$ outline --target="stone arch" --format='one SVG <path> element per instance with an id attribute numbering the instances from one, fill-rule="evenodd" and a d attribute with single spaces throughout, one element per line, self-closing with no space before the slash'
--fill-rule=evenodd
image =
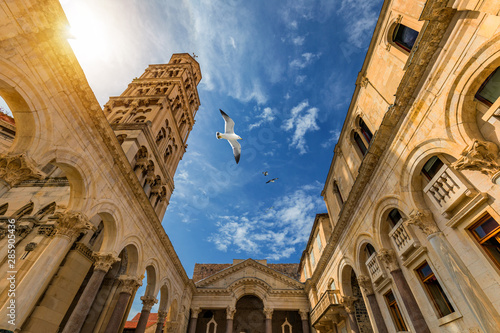
<path id="1" fill-rule="evenodd" d="M 403 217 L 407 216 L 412 209 L 406 204 L 405 200 L 396 195 L 390 195 L 383 198 L 379 201 L 375 207 L 375 211 L 373 223 L 374 239 L 377 245 L 383 248 L 391 248 L 392 246 L 388 234 L 390 230 L 387 221 L 388 215 L 391 210 L 395 208 L 399 210 Z"/>
<path id="2" fill-rule="evenodd" d="M 353 271 L 355 272 L 353 267 L 354 265 L 346 260 L 339 269 L 339 280 L 340 284 L 339 285 L 341 292 L 342 295 L 349 296 L 353 296 L 352 294 L 351 281 L 351 272 Z"/>
<path id="3" fill-rule="evenodd" d="M 130 237 L 126 239 L 125 244 L 119 252 L 122 259 L 120 273 L 121 275 L 138 276 L 139 272 L 139 265 L 141 261 L 141 256 L 142 254 L 140 250 L 141 248 L 135 237 Z"/>
<path id="4" fill-rule="evenodd" d="M 263 310 L 266 308 L 265 304 L 261 298 L 253 294 L 248 294 L 239 298 L 236 302 L 235 306 L 236 312 L 234 316 L 234 332 L 265 332 L 265 322 L 266 318 Z"/>
<path id="5" fill-rule="evenodd" d="M 122 221 L 123 218 L 117 206 L 111 201 L 101 201 L 94 206 L 89 212 L 89 216 L 94 216 L 98 215 L 100 219 L 103 224 L 103 237 L 101 246 L 99 250 L 101 252 L 111 252 L 116 250 L 116 243 L 118 238 L 119 240 L 122 236 L 121 233 L 123 232 L 122 228 L 117 228 L 117 221 Z"/>
<path id="6" fill-rule="evenodd" d="M 20 208 L 12 214 L 11 218 L 17 220 L 22 217 L 28 215 L 29 215 L 33 212 L 34 208 L 34 203 L 30 200 L 31 201 Z"/>
<path id="7" fill-rule="evenodd" d="M 160 311 L 165 311 L 168 309 L 170 293 L 169 291 L 171 290 L 170 284 L 170 280 L 166 279 L 162 282 L 160 289 L 159 312 Z"/>
<path id="8" fill-rule="evenodd" d="M 145 296 L 152 296 L 156 297 L 157 293 L 158 293 L 157 289 L 158 285 L 157 283 L 158 279 L 158 273 L 157 264 L 154 260 L 147 264 L 145 270 L 147 279 L 146 282 L 146 289 L 144 295 Z"/>
<path id="9" fill-rule="evenodd" d="M 57 203 L 53 202 L 46 205 L 42 208 L 37 211 L 34 216 L 39 220 L 41 220 L 46 216 L 54 214 L 56 209 L 56 204 Z"/>
<path id="10" fill-rule="evenodd" d="M 234 298 L 233 297 L 234 302 L 233 306 L 235 306 L 236 302 L 242 297 L 246 295 L 253 295 L 261 299 L 265 308 L 267 305 L 267 296 L 269 291 L 272 287 L 262 280 L 254 278 L 246 278 L 237 280 L 230 285 L 228 289 L 232 291 Z"/>
<path id="11" fill-rule="evenodd" d="M 366 262 L 368 258 L 367 258 L 365 254 L 365 249 L 369 243 L 375 250 L 375 252 L 379 248 L 374 239 L 369 234 L 363 233 L 358 236 L 356 243 L 357 245 L 355 250 L 354 257 L 356 258 L 357 270 L 362 275 L 369 276 L 368 268 L 366 266 Z"/>
<path id="12" fill-rule="evenodd" d="M 171 324 L 176 322 L 177 316 L 179 310 L 178 301 L 177 299 L 179 298 L 177 294 L 173 299 L 169 306 L 166 320 L 167 320 L 165 331 L 168 331 L 169 327 L 175 326 L 175 324 Z"/>

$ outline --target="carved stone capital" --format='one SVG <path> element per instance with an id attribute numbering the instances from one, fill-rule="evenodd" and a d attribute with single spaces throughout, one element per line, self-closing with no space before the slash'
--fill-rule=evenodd
<path id="1" fill-rule="evenodd" d="M 81 233 L 87 230 L 96 230 L 96 228 L 88 219 L 83 213 L 79 212 L 68 212 L 64 213 L 58 213 L 54 214 L 58 218 L 57 220 L 56 235 L 64 236 L 74 240 L 77 236 Z"/>
<path id="2" fill-rule="evenodd" d="M 160 323 L 164 324 L 166 318 L 168 313 L 167 311 L 158 311 L 158 323 Z"/>
<path id="3" fill-rule="evenodd" d="M 355 312 L 355 308 L 354 303 L 358 300 L 356 297 L 350 296 L 342 296 L 340 302 L 341 305 L 344 306 L 345 309 L 347 313 L 353 313 Z"/>
<path id="4" fill-rule="evenodd" d="M 151 311 L 151 308 L 159 301 L 153 296 L 142 296 L 140 298 L 142 302 L 143 306 L 142 310 Z"/>
<path id="5" fill-rule="evenodd" d="M 43 173 L 36 167 L 34 162 L 32 162 L 26 154 L 9 155 L 5 154 L 0 154 L 0 179 L 2 179 L 11 187 L 16 185 L 25 180 L 34 179 L 40 179 L 43 177 Z"/>
<path id="6" fill-rule="evenodd" d="M 198 318 L 199 313 L 203 310 L 202 309 L 198 307 L 193 307 L 195 308 L 191 308 L 191 318 Z"/>
<path id="7" fill-rule="evenodd" d="M 394 271 L 400 268 L 396 258 L 396 255 L 393 249 L 386 249 L 382 248 L 377 252 L 377 256 L 379 259 L 386 267 L 389 271 Z"/>
<path id="8" fill-rule="evenodd" d="M 226 309 L 226 318 L 229 319 L 233 319 L 236 312 L 236 308 L 229 306 Z"/>
<path id="9" fill-rule="evenodd" d="M 409 214 L 408 218 L 404 222 L 405 226 L 413 225 L 419 228 L 428 236 L 429 236 L 440 231 L 432 216 L 432 214 L 430 211 L 418 210 L 414 210 Z"/>
<path id="10" fill-rule="evenodd" d="M 114 263 L 120 261 L 121 259 L 117 257 L 114 253 L 94 253 L 92 256 L 95 262 L 94 265 L 94 271 L 96 270 L 100 270 L 106 272 L 108 272 Z"/>
<path id="11" fill-rule="evenodd" d="M 266 317 L 266 319 L 272 319 L 272 314 L 273 316 L 274 309 L 268 308 L 264 308 L 263 311 Z"/>
<path id="12" fill-rule="evenodd" d="M 302 321 L 307 320 L 308 320 L 308 311 L 306 310 L 300 310 L 298 311 Z"/>
<path id="13" fill-rule="evenodd" d="M 368 276 L 364 275 L 359 275 L 357 278 L 358 283 L 361 288 L 362 288 L 366 295 L 370 295 L 375 293 L 374 292 L 371 280 Z"/>
<path id="14" fill-rule="evenodd" d="M 121 282 L 121 288 L 120 292 L 123 293 L 127 293 L 131 295 L 132 295 L 137 288 L 142 285 L 142 281 L 135 277 L 131 276 L 120 276 L 119 279 Z"/>
<path id="15" fill-rule="evenodd" d="M 500 166 L 497 161 L 499 153 L 499 147 L 493 142 L 475 139 L 461 152 L 461 157 L 450 165 L 457 170 L 467 170 L 478 171 L 491 177 L 492 176 L 500 171 Z"/>

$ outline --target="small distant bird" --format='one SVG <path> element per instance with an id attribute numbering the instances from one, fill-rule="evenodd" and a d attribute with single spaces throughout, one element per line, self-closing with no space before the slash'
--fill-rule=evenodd
<path id="1" fill-rule="evenodd" d="M 233 153 L 237 164 L 239 163 L 241 152 L 241 147 L 237 140 L 243 140 L 240 136 L 234 133 L 234 127 L 235 123 L 225 112 L 220 109 L 220 112 L 225 121 L 225 133 L 216 132 L 217 139 L 227 139 L 233 149 Z"/>
<path id="2" fill-rule="evenodd" d="M 274 183 L 276 179 L 277 180 L 279 178 L 274 178 L 266 182 L 266 184 L 269 183 Z"/>
<path id="3" fill-rule="evenodd" d="M 268 174 L 268 173 L 269 172 L 265 171 L 261 173 L 265 176 L 269 175 Z"/>

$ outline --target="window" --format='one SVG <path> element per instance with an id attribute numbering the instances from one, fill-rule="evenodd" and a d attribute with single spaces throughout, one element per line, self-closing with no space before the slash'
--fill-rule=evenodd
<path id="1" fill-rule="evenodd" d="M 388 218 L 389 224 L 390 224 L 392 228 L 391 229 L 395 227 L 398 222 L 402 219 L 402 217 L 400 213 L 397 209 L 394 209 L 389 213 Z"/>
<path id="2" fill-rule="evenodd" d="M 313 251 L 311 251 L 310 254 L 311 266 L 314 267 L 315 267 L 315 260 Z"/>
<path id="3" fill-rule="evenodd" d="M 416 40 L 418 35 L 418 31 L 416 31 L 406 26 L 401 24 L 397 24 L 393 34 L 392 41 L 404 50 L 410 52 Z"/>
<path id="4" fill-rule="evenodd" d="M 434 177 L 444 164 L 437 156 L 434 156 L 428 160 L 423 167 L 421 172 L 429 181 Z"/>
<path id="5" fill-rule="evenodd" d="M 367 244 L 365 248 L 366 255 L 366 259 L 370 258 L 370 257 L 376 252 L 374 248 L 371 244 Z"/>
<path id="6" fill-rule="evenodd" d="M 454 310 L 431 268 L 427 262 L 425 262 L 416 269 L 417 273 L 434 305 L 439 314 L 440 318 L 445 316 L 455 311 Z"/>
<path id="7" fill-rule="evenodd" d="M 487 214 L 481 218 L 474 226 L 469 229 L 472 233 L 477 241 L 499 268 L 500 268 L 500 225 L 491 215 Z"/>
<path id="8" fill-rule="evenodd" d="M 405 322 L 401 313 L 399 307 L 392 291 L 393 290 L 389 290 L 384 296 L 385 299 L 389 308 L 390 313 L 396 327 L 397 331 L 408 331 Z"/>
<path id="9" fill-rule="evenodd" d="M 370 143 L 373 136 L 370 130 L 364 121 L 360 118 L 359 120 L 359 124 L 361 132 L 365 138 L 368 143 Z"/>
<path id="10" fill-rule="evenodd" d="M 360 135 L 356 132 L 354 132 L 354 140 L 356 143 L 363 156 L 366 154 L 367 150 L 367 148 L 364 143 Z"/>
<path id="11" fill-rule="evenodd" d="M 486 104 L 490 106 L 495 103 L 495 102 L 500 95 L 500 72 L 499 67 L 487 78 L 476 93 L 475 98 Z"/>
<path id="12" fill-rule="evenodd" d="M 344 203 L 344 201 L 343 199 L 337 183 L 335 180 L 333 184 L 334 188 L 334 191 L 336 195 L 336 196 L 338 199 L 341 207 Z"/>
<path id="13" fill-rule="evenodd" d="M 320 236 L 319 231 L 316 237 L 316 241 L 318 248 L 319 251 L 323 250 L 322 249 L 322 245 Z"/>

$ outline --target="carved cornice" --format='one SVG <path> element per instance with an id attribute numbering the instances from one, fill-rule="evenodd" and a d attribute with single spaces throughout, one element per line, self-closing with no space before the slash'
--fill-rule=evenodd
<path id="1" fill-rule="evenodd" d="M 142 310 L 151 311 L 151 308 L 159 301 L 153 296 L 142 296 L 140 298 L 142 302 L 143 306 Z"/>
<path id="2" fill-rule="evenodd" d="M 404 222 L 405 226 L 412 225 L 417 227 L 427 236 L 429 236 L 440 231 L 439 228 L 434 220 L 430 211 L 419 210 L 415 210 L 410 213 L 408 217 Z"/>
<path id="3" fill-rule="evenodd" d="M 370 295 L 374 294 L 373 286 L 371 280 L 368 276 L 364 275 L 359 275 L 357 278 L 358 283 L 361 288 L 362 288 L 366 295 Z"/>
<path id="4" fill-rule="evenodd" d="M 56 236 L 60 236 L 67 237 L 73 239 L 80 235 L 83 232 L 90 230 L 96 230 L 96 228 L 88 219 L 83 213 L 79 212 L 66 212 L 64 213 L 58 212 L 53 215 L 57 217 Z"/>
<path id="5" fill-rule="evenodd" d="M 475 139 L 461 152 L 461 157 L 450 165 L 457 170 L 465 170 L 478 171 L 491 177 L 500 171 L 500 166 L 497 161 L 498 159 L 498 146 L 492 142 Z"/>
<path id="6" fill-rule="evenodd" d="M 92 257 L 95 261 L 94 266 L 94 270 L 100 270 L 106 272 L 110 271 L 109 270 L 115 262 L 121 261 L 121 259 L 117 257 L 114 253 L 94 253 Z"/>
<path id="7" fill-rule="evenodd" d="M 344 204 L 334 229 L 317 264 L 311 279 L 315 282 L 319 280 L 339 243 L 344 238 L 352 219 L 356 216 L 355 211 L 365 191 L 370 188 L 368 184 L 377 168 L 379 161 L 400 129 L 401 124 L 400 120 L 408 115 L 413 105 L 413 98 L 420 83 L 426 76 L 429 63 L 435 53 L 439 51 L 439 45 L 456 11 L 446 8 L 447 1 L 428 0 L 425 6 L 432 6 L 432 12 L 441 14 L 430 14 L 424 19 L 428 20 L 426 30 L 421 32 L 422 36 L 418 46 L 414 51 L 412 59 L 405 72 L 397 90 L 394 104 L 390 106 L 383 118 L 378 130 L 373 137 L 368 150 L 358 170 L 358 175 Z M 328 182 L 332 177 L 333 160 L 329 170 Z M 371 43 L 376 43 L 375 36 Z"/>
<path id="8" fill-rule="evenodd" d="M 23 181 L 33 179 L 40 179 L 43 177 L 43 173 L 37 168 L 35 163 L 25 154 L 7 155 L 9 154 L 0 154 L 0 178 L 6 182 L 11 187 L 15 186 Z"/>
<path id="9" fill-rule="evenodd" d="M 388 249 L 382 248 L 377 252 L 377 256 L 379 259 L 390 272 L 400 269 L 399 266 L 396 256 L 395 251 L 392 249 Z"/>

